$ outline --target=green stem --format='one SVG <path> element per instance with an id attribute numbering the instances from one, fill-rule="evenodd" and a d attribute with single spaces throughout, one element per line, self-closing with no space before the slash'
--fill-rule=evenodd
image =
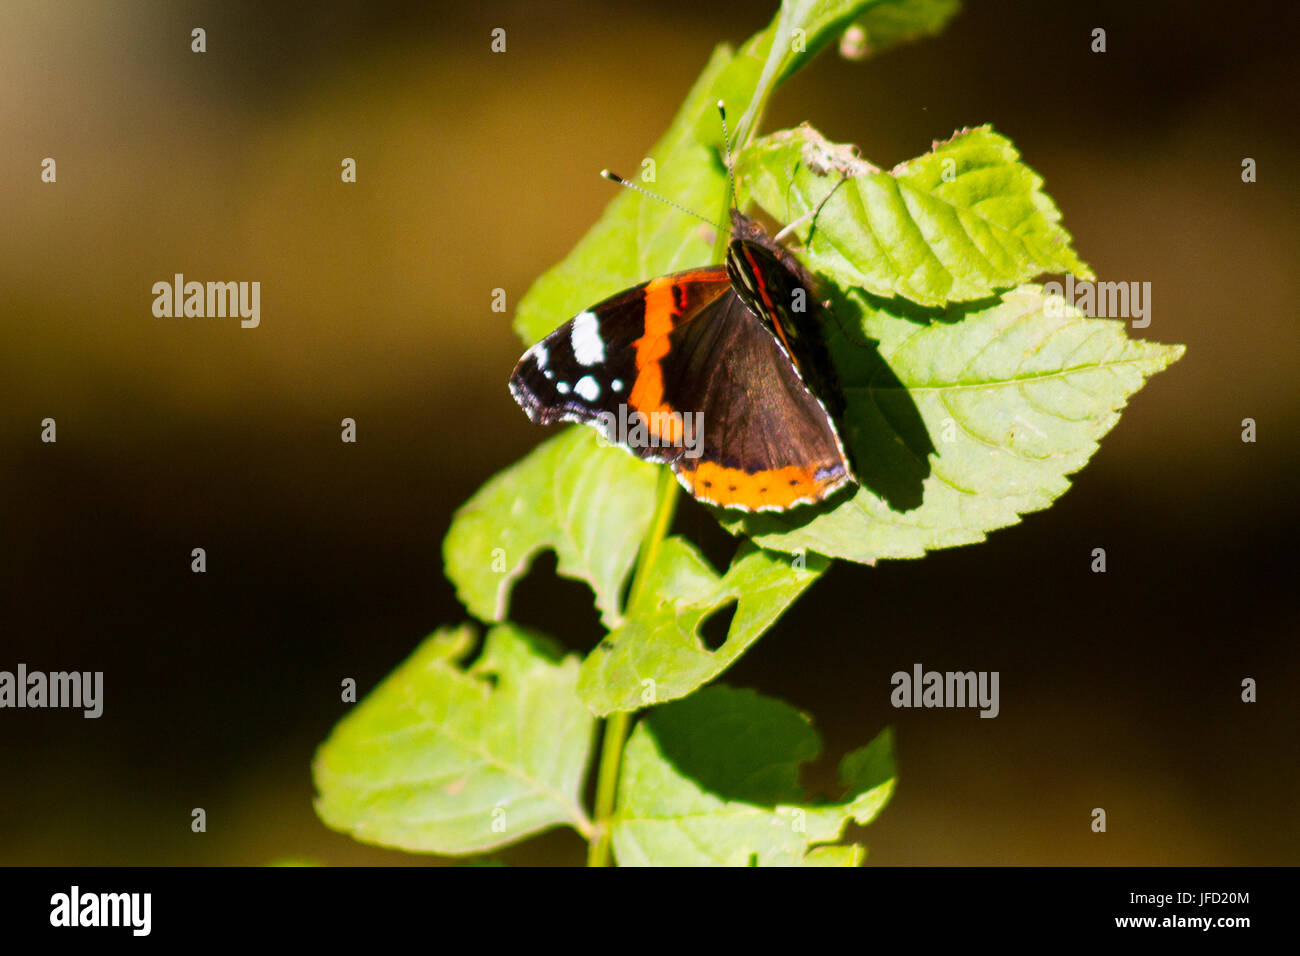
<path id="1" fill-rule="evenodd" d="M 595 824 L 588 848 L 588 865 L 592 867 L 608 866 L 611 861 L 611 822 L 614 813 L 622 755 L 632 715 L 632 711 L 616 711 L 605 720 L 597 783 L 595 810 Z M 641 598 L 652 568 L 670 527 L 675 510 L 678 484 L 670 468 L 661 467 L 657 489 L 655 510 L 649 531 L 641 546 L 625 612 L 635 607 Z"/>
<path id="2" fill-rule="evenodd" d="M 649 531 L 640 548 L 636 570 L 630 590 L 625 612 L 634 608 L 640 599 L 651 569 L 666 537 L 674 515 L 677 499 L 678 484 L 670 467 L 661 467 L 659 471 L 655 510 Z"/>
<path id="3" fill-rule="evenodd" d="M 605 721 L 596 796 L 596 820 L 588 848 L 588 867 L 602 867 L 610 865 L 611 853 L 611 819 L 613 814 L 623 747 L 626 738 L 631 712 L 619 711 L 614 713 Z"/>
<path id="4" fill-rule="evenodd" d="M 611 865 L 611 823 L 615 808 L 622 757 L 633 711 L 617 711 L 605 720 L 597 782 L 594 826 L 588 847 L 588 866 L 597 867 Z M 634 608 L 641 599 L 648 577 L 671 525 L 677 501 L 678 485 L 670 467 L 660 468 L 655 510 L 648 534 L 642 542 L 625 612 Z M 736 152 L 747 142 L 756 126 L 768 99 L 766 94 L 760 103 L 746 113 L 737 131 Z M 715 259 L 724 257 L 730 237 L 725 229 L 717 238 Z M 723 223 L 729 221 L 729 210 L 724 210 Z"/>

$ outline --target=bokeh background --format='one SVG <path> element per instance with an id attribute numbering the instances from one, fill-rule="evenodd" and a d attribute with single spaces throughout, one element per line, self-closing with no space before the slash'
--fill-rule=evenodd
<path id="1" fill-rule="evenodd" d="M 440 544 L 453 511 L 480 483 L 546 437 L 514 407 L 504 383 L 522 345 L 489 303 L 492 288 L 505 287 L 511 304 L 583 234 L 612 195 L 597 169 L 636 170 L 717 41 L 741 42 L 771 17 L 766 3 L 223 3 L 6 0 L 0 7 L 0 530 L 0 666 L 106 671 L 105 716 L 95 721 L 67 711 L 0 711 L 0 863 L 238 864 L 300 856 L 332 864 L 437 862 L 358 844 L 321 826 L 312 812 L 311 753 L 344 712 L 338 681 L 349 675 L 368 691 L 434 627 L 465 617 L 441 571 Z M 871 568 L 837 565 L 725 679 L 790 701 L 815 716 L 830 755 L 808 773 L 814 789 L 832 788 L 834 760 L 893 722 L 902 777 L 893 803 L 862 838 L 874 864 L 1271 864 L 1299 862 L 1296 433 L 1297 16 L 1291 3 L 1049 2 L 972 3 L 941 37 L 854 64 L 827 53 L 778 93 L 765 129 L 808 121 L 887 168 L 962 127 L 992 121 L 1045 177 L 1082 254 L 1103 278 L 1153 282 L 1152 339 L 1189 345 L 1184 359 L 1148 383 L 1063 500 L 981 544 Z M 928 668 L 1000 670 L 1002 713 L 891 710 L 889 674 L 920 661 Z M 262 323 L 153 318 L 151 283 L 173 275 L 262 281 Z M 548 555 L 517 591 L 513 615 L 584 651 L 600 634 L 585 587 L 556 578 Z M 585 849 L 573 833 L 558 831 L 500 854 L 514 864 L 580 863 Z M 700 508 L 684 501 L 677 524 L 723 563 L 731 545 Z M 341 157 L 357 158 L 359 183 L 339 183 Z M 358 445 L 338 441 L 343 416 L 359 422 Z M 57 158 L 58 185 L 38 181 L 44 156 Z M 1259 680 L 1258 704 L 1238 700 L 1244 676 Z M 208 573 L 190 573 L 190 549 L 207 548 Z M 1092 548 L 1107 548 L 1109 573 L 1089 572 Z M 58 419 L 58 444 L 38 440 L 43 417 Z M 1088 51 L 1093 27 L 1108 29 L 1108 53 Z M 489 31 L 507 28 L 508 53 L 490 53 Z M 208 833 L 190 833 L 190 808 L 207 810 Z M 207 29 L 208 53 L 189 52 L 192 27 Z M 1092 834 L 1089 813 L 1106 807 L 1110 831 Z M 1241 442 L 1242 418 L 1258 420 L 1258 443 Z M 1240 181 L 1245 156 L 1258 160 L 1258 183 Z"/>

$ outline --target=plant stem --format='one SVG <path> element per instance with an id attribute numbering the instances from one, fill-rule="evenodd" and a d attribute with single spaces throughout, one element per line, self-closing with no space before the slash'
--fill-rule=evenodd
<path id="1" fill-rule="evenodd" d="M 594 829 L 588 845 L 588 867 L 602 867 L 610 865 L 611 851 L 611 838 L 610 825 L 613 812 L 622 752 L 632 712 L 620 711 L 612 714 L 604 723 L 596 799 L 596 817 Z"/>
<path id="2" fill-rule="evenodd" d="M 676 507 L 678 484 L 670 467 L 661 467 L 659 471 L 655 510 L 649 531 L 640 548 L 636 570 L 630 590 L 625 613 L 635 607 L 638 602 L 658 553 L 670 527 Z"/>
<path id="3" fill-rule="evenodd" d="M 632 715 L 632 711 L 616 711 L 607 718 L 604 725 L 595 803 L 595 824 L 588 848 L 588 867 L 607 867 L 611 861 L 611 822 L 614 812 L 622 755 Z M 641 546 L 625 612 L 635 608 L 641 598 L 652 567 L 670 528 L 676 505 L 678 484 L 670 468 L 662 467 L 659 474 L 655 509 L 650 528 Z"/>

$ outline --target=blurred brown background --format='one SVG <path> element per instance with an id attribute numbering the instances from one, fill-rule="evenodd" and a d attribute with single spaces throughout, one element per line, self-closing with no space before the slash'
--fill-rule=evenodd
<path id="1" fill-rule="evenodd" d="M 770 18 L 768 4 L 395 4 L 71 3 L 8 0 L 0 9 L 0 388 L 1 668 L 105 670 L 105 716 L 95 721 L 67 711 L 0 711 L 0 863 L 255 863 L 295 855 L 335 864 L 424 862 L 424 858 L 361 846 L 320 826 L 311 809 L 310 755 L 340 715 L 339 679 L 370 689 L 435 626 L 464 617 L 441 573 L 440 542 L 456 505 L 544 437 L 513 405 L 504 384 L 521 346 L 489 298 L 504 286 L 512 308 L 534 278 L 566 253 L 612 196 L 597 169 L 636 170 L 717 41 L 741 42 Z M 887 168 L 964 126 L 992 121 L 1045 177 L 1082 254 L 1103 278 L 1153 282 L 1152 339 L 1188 343 L 1187 356 L 1143 390 L 1066 497 L 984 544 L 877 567 L 837 566 L 725 679 L 789 700 L 815 716 L 831 756 L 809 778 L 829 788 L 834 759 L 894 722 L 902 777 L 894 802 L 863 838 L 875 864 L 1235 864 L 1300 862 L 1297 790 L 1296 426 L 1297 98 L 1292 4 L 1052 3 L 971 4 L 942 36 L 857 65 L 827 53 L 777 95 L 766 129 L 808 121 Z M 1002 713 L 891 710 L 889 674 L 912 666 L 1001 671 Z M 261 280 L 262 327 L 243 331 L 235 320 L 153 318 L 151 284 L 177 271 L 199 280 Z M 549 555 L 517 592 L 514 615 L 585 651 L 599 634 L 586 588 L 557 578 Z M 579 863 L 584 847 L 563 831 L 505 852 L 511 863 Z M 698 507 L 684 502 L 678 524 L 724 562 L 730 544 Z M 358 420 L 359 444 L 338 441 L 341 417 Z M 1259 703 L 1238 701 L 1243 676 L 1259 680 Z M 1089 573 L 1091 548 L 1107 548 L 1109 573 Z M 207 548 L 208 574 L 189 572 L 191 547 Z M 342 157 L 357 158 L 359 183 L 339 183 Z M 1088 52 L 1092 27 L 1108 29 L 1108 53 Z M 43 417 L 58 419 L 58 444 L 38 441 Z M 44 156 L 58 160 L 58 185 L 39 182 Z M 507 28 L 508 54 L 490 53 L 489 32 Z M 1089 832 L 1095 806 L 1109 811 L 1109 833 Z M 194 806 L 208 810 L 208 833 L 189 832 Z M 192 27 L 207 29 L 207 54 L 190 53 Z M 1258 443 L 1241 443 L 1242 418 L 1258 420 Z M 1244 156 L 1258 160 L 1258 183 L 1240 181 Z"/>

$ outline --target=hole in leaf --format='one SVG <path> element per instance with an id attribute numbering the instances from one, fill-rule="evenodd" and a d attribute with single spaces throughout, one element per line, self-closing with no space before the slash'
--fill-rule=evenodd
<path id="1" fill-rule="evenodd" d="M 727 569 L 737 548 L 737 538 L 726 532 L 719 524 L 713 512 L 686 494 L 681 494 L 679 498 L 678 510 L 674 526 L 675 530 L 692 542 L 714 568 L 721 573 Z"/>
<path id="2" fill-rule="evenodd" d="M 554 552 L 549 550 L 537 555 L 525 577 L 516 582 L 510 598 L 508 617 L 511 622 L 541 631 L 567 650 L 586 653 L 606 634 L 594 603 L 594 594 L 586 582 L 558 576 L 556 572 L 557 560 Z"/>
<path id="3" fill-rule="evenodd" d="M 701 623 L 699 629 L 700 638 L 705 647 L 711 651 L 717 651 L 725 644 L 736 608 L 737 603 L 734 599 L 729 601 L 724 605 L 708 613 Z"/>

